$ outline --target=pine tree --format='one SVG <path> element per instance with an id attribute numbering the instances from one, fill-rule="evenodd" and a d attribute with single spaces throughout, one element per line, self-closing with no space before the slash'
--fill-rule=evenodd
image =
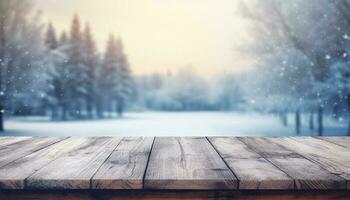
<path id="1" fill-rule="evenodd" d="M 126 54 L 125 56 L 122 40 L 119 38 L 116 43 L 118 57 L 117 74 L 116 82 L 113 93 L 115 95 L 116 103 L 116 110 L 119 116 L 121 116 L 125 109 L 127 101 L 130 97 L 133 89 L 133 83 L 131 75 L 131 72 L 127 58 Z"/>
<path id="2" fill-rule="evenodd" d="M 93 110 L 95 106 L 96 90 L 96 72 L 98 64 L 98 57 L 95 45 L 95 43 L 91 34 L 90 28 L 88 24 L 87 24 L 84 31 L 83 35 L 84 49 L 83 47 L 84 57 L 84 62 L 86 77 L 84 86 L 86 91 L 86 108 L 88 115 L 89 118 L 93 118 Z"/>
<path id="3" fill-rule="evenodd" d="M 48 82 L 50 87 L 48 89 L 46 97 L 45 100 L 44 98 L 45 103 L 43 103 L 51 108 L 51 117 L 53 120 L 57 118 L 57 110 L 58 98 L 58 94 L 57 94 L 59 86 L 58 81 L 59 83 L 58 77 L 56 71 L 56 65 L 57 63 L 53 61 L 54 56 L 54 52 L 58 46 L 55 30 L 51 22 L 50 24 L 49 22 L 48 26 L 45 39 L 45 43 L 47 50 L 48 74 L 49 78 Z"/>
<path id="4" fill-rule="evenodd" d="M 56 33 L 54 28 L 51 22 L 48 25 L 48 27 L 45 39 L 45 43 L 47 47 L 49 50 L 53 50 L 57 48 L 58 44 L 57 38 L 56 37 Z"/>
<path id="5" fill-rule="evenodd" d="M 45 42 L 47 49 L 48 74 L 49 78 L 48 83 L 49 87 L 47 93 L 47 100 L 51 108 L 52 112 L 52 119 L 54 120 L 58 119 L 65 120 L 67 119 L 67 109 L 69 101 L 66 99 L 67 95 L 67 91 L 68 85 L 69 80 L 67 79 L 68 67 L 66 62 L 67 58 L 66 51 L 67 42 L 66 38 L 65 33 L 62 33 L 59 43 L 57 40 L 54 27 L 50 24 L 49 24 L 45 40 Z M 58 116 L 61 112 L 60 117 Z"/>
<path id="6" fill-rule="evenodd" d="M 84 64 L 83 53 L 83 41 L 82 34 L 80 28 L 80 24 L 77 14 L 73 19 L 71 27 L 68 49 L 68 59 L 69 73 L 66 75 L 69 76 L 69 82 L 67 90 L 68 90 L 68 97 L 71 103 L 69 107 L 71 116 L 75 118 L 82 118 L 82 110 L 86 93 L 87 93 L 86 89 L 84 86 L 84 82 L 86 79 L 86 72 Z"/>
<path id="7" fill-rule="evenodd" d="M 115 79 L 116 69 L 116 65 L 117 61 L 116 58 L 117 52 L 115 43 L 115 39 L 113 35 L 110 35 L 109 39 L 108 39 L 105 53 L 103 58 L 103 62 L 100 70 L 99 71 L 99 89 L 100 95 L 99 104 L 99 114 L 102 118 L 104 116 L 102 112 L 107 111 L 108 112 L 110 117 L 112 110 L 112 91 Z"/>
<path id="8" fill-rule="evenodd" d="M 68 111 L 70 103 L 71 104 L 69 96 L 70 96 L 69 89 L 70 77 L 66 74 L 70 74 L 70 70 L 68 62 L 68 51 L 69 43 L 68 38 L 66 32 L 63 31 L 60 37 L 58 43 L 60 56 L 60 64 L 58 70 L 61 82 L 60 101 L 59 103 L 61 108 L 61 115 L 60 119 L 63 120 L 67 120 L 68 116 Z"/>
<path id="9" fill-rule="evenodd" d="M 129 66 L 126 55 L 124 54 L 122 41 L 120 39 L 116 40 L 112 34 L 107 42 L 107 46 L 102 66 L 102 71 L 101 76 L 103 79 L 101 82 L 103 88 L 108 95 L 106 100 L 105 100 L 108 111 L 111 113 L 113 109 L 113 103 L 117 104 L 116 105 L 116 110 L 119 116 L 121 116 L 125 109 L 126 103 L 130 96 L 132 91 L 132 87 L 133 83 Z"/>
<path id="10" fill-rule="evenodd" d="M 34 72 L 40 72 L 42 59 L 41 32 L 41 24 L 38 23 L 38 15 L 32 15 L 32 10 L 33 6 L 31 1 L 27 0 L 19 1 L 0 0 L 0 11 L 1 15 L 0 20 L 0 131 L 3 131 L 3 119 L 5 112 L 9 115 L 17 113 L 20 114 L 30 114 L 33 107 L 39 104 L 40 98 L 41 87 L 36 87 L 41 80 L 43 78 L 39 76 Z M 32 92 L 34 87 L 37 92 Z M 26 19 L 32 17 L 31 21 Z M 28 102 L 29 98 L 31 101 L 30 105 Z"/>
<path id="11" fill-rule="evenodd" d="M 5 75 L 4 77 L 6 67 L 5 64 L 5 49 L 7 44 L 5 32 L 6 18 L 5 16 L 9 15 L 9 11 L 4 4 L 4 2 L 0 2 L 0 10 L 3 16 L 3 17 L 0 18 L 0 132 L 4 131 L 4 123 L 5 101 Z"/>
<path id="12" fill-rule="evenodd" d="M 4 92 L 5 87 L 4 80 L 4 75 L 5 71 L 2 69 L 5 69 L 5 61 L 4 63 L 5 57 L 5 48 L 6 44 L 5 33 L 5 17 L 1 17 L 3 18 L 0 18 L 0 132 L 4 131 L 4 122 L 3 124 L 4 118 L 5 101 Z M 2 5 L 0 8 L 3 7 Z M 3 11 L 3 9 L 0 10 Z"/>

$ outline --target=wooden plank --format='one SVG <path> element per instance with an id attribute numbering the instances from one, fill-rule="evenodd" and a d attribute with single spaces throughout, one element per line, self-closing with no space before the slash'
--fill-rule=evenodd
<path id="1" fill-rule="evenodd" d="M 90 180 L 103 163 L 117 146 L 121 140 L 121 138 L 98 137 L 99 138 L 91 138 L 77 149 L 68 153 L 68 154 L 62 156 L 42 168 L 27 179 L 26 184 L 26 188 L 33 189 L 90 189 Z"/>
<path id="2" fill-rule="evenodd" d="M 0 148 L 6 146 L 7 146 L 14 143 L 30 139 L 32 137 L 0 137 Z"/>
<path id="3" fill-rule="evenodd" d="M 317 139 L 321 139 L 335 144 L 345 147 L 350 148 L 350 137 L 317 137 Z"/>
<path id="4" fill-rule="evenodd" d="M 131 191 L 123 190 L 69 190 L 61 191 L 53 190 L 55 191 L 47 190 L 42 191 L 32 190 L 26 190 L 20 191 L 6 190 L 4 191 L 0 191 L 0 200 L 180 200 L 239 200 L 311 200 L 328 200 L 332 199 L 341 200 L 350 200 L 350 191 L 306 191 L 276 191 L 256 190 L 234 191 L 218 191 L 214 190 L 208 191 L 180 190 L 182 191 L 170 190 L 135 190 Z"/>
<path id="5" fill-rule="evenodd" d="M 50 146 L 41 150 L 35 152 L 17 160 L 1 168 L 0 169 L 0 189 L 23 189 L 25 185 L 25 179 L 37 171 L 44 166 L 57 158 L 63 154 L 68 152 L 78 147 L 89 139 L 85 138 L 70 138 L 65 140 L 64 140 Z"/>
<path id="6" fill-rule="evenodd" d="M 97 172 L 92 179 L 92 188 L 99 189 L 143 189 L 143 179 L 149 156 L 153 142 L 154 138 L 136 137 L 131 138 L 124 138 L 106 161 Z"/>
<path id="7" fill-rule="evenodd" d="M 172 138 L 157 138 L 155 139 L 144 181 L 144 187 L 150 189 L 233 189 L 237 189 L 237 184 L 238 182 L 236 178 L 220 157 L 215 150 L 210 144 L 207 139 L 202 137 L 198 138 L 193 137 L 189 138 L 170 137 Z"/>
<path id="8" fill-rule="evenodd" d="M 68 137 L 34 137 L 32 138 L 23 140 L 15 142 L 5 146 L 0 147 L 0 167 L 2 167 L 18 159 L 26 156 L 32 153 L 47 147 L 53 144 L 63 140 L 67 138 Z"/>
<path id="9" fill-rule="evenodd" d="M 260 155 L 252 150 L 248 148 L 248 146 L 236 138 L 230 137 L 213 137 L 208 139 L 213 145 L 231 169 L 239 180 L 239 189 L 294 189 L 294 181 L 287 175 L 282 171 L 265 159 Z"/>
<path id="10" fill-rule="evenodd" d="M 348 148 L 344 147 L 322 140 L 309 137 L 300 137 L 296 138 L 276 138 L 271 140 L 287 148 L 291 149 L 307 158 L 312 161 L 316 162 L 326 169 L 332 173 L 340 176 L 347 180 L 347 188 L 350 189 L 350 151 Z"/>
<path id="11" fill-rule="evenodd" d="M 239 138 L 253 150 L 261 155 L 294 179 L 295 183 L 295 187 L 298 189 L 343 189 L 346 187 L 344 179 L 331 173 L 315 163 L 290 150 L 279 145 L 273 142 L 273 140 L 269 138 Z"/>

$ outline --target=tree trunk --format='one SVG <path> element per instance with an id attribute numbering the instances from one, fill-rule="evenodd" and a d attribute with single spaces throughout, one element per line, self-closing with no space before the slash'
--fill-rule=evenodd
<path id="1" fill-rule="evenodd" d="M 82 114 L 82 110 L 83 106 L 81 102 L 79 102 L 78 101 L 77 105 L 76 109 L 77 107 L 75 114 L 76 112 L 76 119 L 82 119 L 83 115 Z"/>
<path id="2" fill-rule="evenodd" d="M 309 122 L 309 128 L 312 132 L 314 129 L 314 113 L 313 108 L 310 113 Z"/>
<path id="3" fill-rule="evenodd" d="M 96 109 L 96 114 L 97 118 L 103 118 L 103 110 L 102 106 L 103 102 L 103 98 L 101 96 L 97 95 L 95 101 L 94 100 L 94 105 Z"/>
<path id="4" fill-rule="evenodd" d="M 52 106 L 51 111 L 51 119 L 52 121 L 57 120 L 57 110 L 56 106 Z"/>
<path id="5" fill-rule="evenodd" d="M 336 120 L 340 119 L 339 118 L 339 113 L 338 115 L 339 111 L 339 105 L 338 104 L 334 104 L 332 110 L 332 117 Z"/>
<path id="6" fill-rule="evenodd" d="M 300 111 L 298 108 L 295 113 L 295 122 L 296 134 L 299 135 L 300 135 L 301 122 L 300 117 Z"/>
<path id="7" fill-rule="evenodd" d="M 96 110 L 98 118 L 103 118 L 104 117 L 103 114 L 102 104 L 100 100 L 96 105 Z"/>
<path id="8" fill-rule="evenodd" d="M 348 94 L 347 97 L 348 111 L 348 134 L 350 137 L 350 94 Z"/>
<path id="9" fill-rule="evenodd" d="M 0 132 L 3 132 L 4 130 L 4 121 L 5 103 L 4 98 L 5 86 L 5 77 L 3 73 L 5 73 L 5 65 L 4 63 L 6 42 L 5 33 L 5 23 L 6 17 L 2 17 L 2 18 L 0 21 Z"/>
<path id="10" fill-rule="evenodd" d="M 348 112 L 348 136 L 350 136 L 350 107 L 347 109 L 349 109 Z"/>
<path id="11" fill-rule="evenodd" d="M 92 103 L 93 102 L 89 101 L 87 103 L 87 114 L 89 119 L 92 119 L 93 117 L 92 111 L 93 109 Z"/>
<path id="12" fill-rule="evenodd" d="M 62 107 L 62 113 L 61 120 L 66 121 L 67 119 L 67 107 L 68 106 L 64 105 Z"/>
<path id="13" fill-rule="evenodd" d="M 281 111 L 280 114 L 280 116 L 283 126 L 287 127 L 288 125 L 288 112 L 286 111 Z"/>
<path id="14" fill-rule="evenodd" d="M 108 109 L 108 117 L 111 118 L 112 116 L 113 109 L 112 102 L 110 99 L 108 103 L 107 101 Z"/>
<path id="15" fill-rule="evenodd" d="M 4 121 L 3 123 L 4 119 L 4 109 L 2 105 L 2 102 L 0 102 L 0 132 L 3 132 L 4 130 Z"/>
<path id="16" fill-rule="evenodd" d="M 122 116 L 124 109 L 124 104 L 123 100 L 118 100 L 117 103 L 117 112 L 119 117 L 123 117 Z"/>
<path id="17" fill-rule="evenodd" d="M 319 105 L 318 108 L 318 119 L 317 117 L 318 125 L 318 134 L 319 136 L 323 136 L 323 109 L 321 105 Z"/>

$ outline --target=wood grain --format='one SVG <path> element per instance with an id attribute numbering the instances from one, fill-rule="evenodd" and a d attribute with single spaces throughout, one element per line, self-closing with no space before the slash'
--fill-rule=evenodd
<path id="1" fill-rule="evenodd" d="M 121 140 L 121 138 L 98 137 L 99 138 L 90 138 L 76 149 L 60 157 L 39 170 L 27 179 L 26 184 L 27 182 L 26 188 L 33 189 L 90 189 L 90 180 L 103 163 L 117 146 Z"/>
<path id="2" fill-rule="evenodd" d="M 321 139 L 335 144 L 345 147 L 350 148 L 350 137 L 319 137 L 316 139 Z"/>
<path id="3" fill-rule="evenodd" d="M 195 137 L 146 138 L 142 137 L 113 138 L 107 137 L 81 138 L 30 137 L 0 137 L 0 199 L 11 196 L 1 195 L 1 191 L 15 191 L 11 195 L 12 199 L 26 199 L 25 196 L 17 197 L 18 191 L 55 191 L 60 190 L 66 193 L 78 189 L 90 191 L 85 197 L 81 192 L 68 197 L 75 200 L 83 197 L 94 199 L 162 199 L 170 197 L 174 199 L 205 199 L 211 197 L 219 199 L 230 198 L 219 191 L 226 190 L 233 192 L 239 187 L 240 193 L 229 193 L 231 199 L 254 199 L 254 196 L 246 195 L 251 191 L 261 191 L 264 196 L 255 196 L 261 199 L 276 199 L 280 198 L 291 199 L 304 198 L 302 191 L 307 190 L 326 191 L 325 197 L 336 197 L 341 199 L 345 196 L 334 196 L 335 192 L 343 193 L 347 185 L 350 190 L 350 138 L 342 137 L 322 138 L 318 137 L 254 138 L 215 137 L 211 138 Z M 272 192 L 276 189 L 293 191 L 288 195 L 270 195 L 266 193 L 267 189 Z M 46 199 L 64 198 L 65 194 L 51 196 L 47 192 Z M 39 199 L 44 196 L 30 193 L 28 199 Z M 314 197 L 308 193 L 310 198 L 323 199 L 317 192 Z M 114 194 L 108 194 L 111 190 L 122 191 Z M 206 190 L 207 193 L 195 193 Z M 301 190 L 294 192 L 293 188 Z"/>
<path id="4" fill-rule="evenodd" d="M 23 189 L 25 185 L 25 179 L 52 161 L 56 159 L 63 154 L 75 149 L 88 140 L 87 138 L 70 138 L 65 140 L 64 140 L 50 146 L 41 150 L 35 152 L 17 160 L 5 166 L 0 168 L 0 189 Z"/>
<path id="5" fill-rule="evenodd" d="M 248 146 L 236 138 L 230 137 L 213 137 L 208 139 L 213 145 L 234 173 L 239 180 L 239 189 L 279 189 L 277 190 L 286 189 L 294 189 L 294 181 L 286 174 L 271 163 L 265 159 L 260 155 L 252 150 L 248 148 Z"/>
<path id="6" fill-rule="evenodd" d="M 317 163 L 329 171 L 333 174 L 338 175 L 342 177 L 347 180 L 347 188 L 350 189 L 350 152 L 349 148 L 348 148 L 322 140 L 310 137 L 302 137 L 294 138 L 291 137 L 287 138 L 277 138 L 273 139 L 274 142 L 292 150 Z"/>
<path id="7" fill-rule="evenodd" d="M 261 155 L 294 179 L 295 183 L 295 187 L 298 189 L 345 189 L 346 185 L 345 180 L 342 178 L 329 172 L 317 164 L 286 148 L 278 144 L 273 142 L 271 138 L 247 138 L 239 138 L 253 150 Z"/>
<path id="8" fill-rule="evenodd" d="M 147 164 L 154 138 L 136 137 L 132 138 L 124 138 L 113 152 L 110 157 L 105 161 L 101 167 L 94 176 L 92 180 L 92 188 L 97 189 L 143 189 L 143 178 Z"/>
<path id="9" fill-rule="evenodd" d="M 8 144 L 8 145 L 0 147 L 0 167 L 2 167 L 18 159 L 26 156 L 37 151 L 47 147 L 53 144 L 63 140 L 67 138 L 59 137 L 34 137 L 27 139 L 23 140 Z"/>
<path id="10" fill-rule="evenodd" d="M 144 187 L 148 189 L 237 189 L 237 184 L 238 182 L 236 178 L 207 140 L 208 139 L 202 137 L 198 138 L 186 138 L 173 137 L 169 138 L 156 138 L 154 144 L 147 170 L 144 182 Z"/>
<path id="11" fill-rule="evenodd" d="M 7 146 L 14 143 L 30 139 L 32 137 L 0 137 L 0 147 Z"/>

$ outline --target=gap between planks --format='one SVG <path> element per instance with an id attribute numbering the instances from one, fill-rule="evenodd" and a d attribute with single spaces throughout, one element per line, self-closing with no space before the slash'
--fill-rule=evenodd
<path id="1" fill-rule="evenodd" d="M 125 137 L 122 137 L 116 146 L 111 152 L 108 156 L 101 164 L 93 174 L 90 179 L 90 189 L 92 189 L 94 175 L 95 176 L 99 170 L 104 165 L 102 164 L 106 163 L 106 161 L 110 158 L 113 153 L 117 148 Z"/>
<path id="2" fill-rule="evenodd" d="M 156 138 L 157 137 L 153 137 L 153 141 L 151 146 L 150 153 L 149 153 L 145 169 L 142 180 L 142 188 L 145 189 L 145 184 L 146 172 L 147 172 L 150 160 L 154 145 Z"/>
<path id="3" fill-rule="evenodd" d="M 231 172 L 235 177 L 237 180 L 237 189 L 236 187 L 237 191 L 240 187 L 240 183 L 241 181 L 235 173 L 228 164 L 227 162 L 218 151 L 209 139 L 208 137 L 205 137 L 206 139 L 215 151 L 225 164 L 226 166 Z"/>
<path id="4" fill-rule="evenodd" d="M 255 152 L 251 149 L 245 144 L 236 138 L 232 137 L 210 137 L 208 139 L 217 151 L 221 157 L 239 180 L 239 190 L 265 190 L 267 189 L 272 190 L 294 189 L 294 183 L 292 178 L 271 163 L 267 160 Z"/>

